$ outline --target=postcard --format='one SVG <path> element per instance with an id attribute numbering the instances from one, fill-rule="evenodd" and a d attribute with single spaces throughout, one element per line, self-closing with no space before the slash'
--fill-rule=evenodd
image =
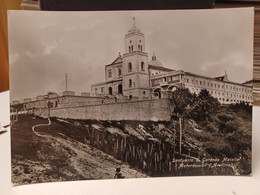
<path id="1" fill-rule="evenodd" d="M 242 9 L 141 11 L 67 12 L 9 11 L 10 90 L 12 181 L 15 185 L 47 182 L 104 179 L 119 179 L 176 176 L 229 175 L 251 175 L 252 106 L 253 50 L 253 8 L 243 8 Z"/>

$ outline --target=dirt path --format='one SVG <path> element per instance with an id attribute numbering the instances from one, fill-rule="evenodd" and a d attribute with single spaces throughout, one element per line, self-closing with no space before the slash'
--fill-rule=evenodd
<path id="1" fill-rule="evenodd" d="M 40 124 L 34 125 L 32 128 L 32 132 L 33 130 L 34 134 L 40 137 L 53 138 L 50 136 L 46 135 L 42 135 L 36 132 L 35 129 L 37 127 L 47 126 L 51 125 L 51 121 L 49 117 L 48 119 L 48 124 Z"/>
<path id="2" fill-rule="evenodd" d="M 52 121 L 48 118 L 48 124 L 38 124 L 33 126 L 32 129 L 33 133 L 39 137 L 47 140 L 56 151 L 60 151 L 66 153 L 68 156 L 68 162 L 69 166 L 59 168 L 59 171 L 71 177 L 71 176 L 76 175 L 80 178 L 93 179 L 109 179 L 114 178 L 116 168 L 120 167 L 122 175 L 128 178 L 139 177 L 147 177 L 146 175 L 135 170 L 131 168 L 127 164 L 122 162 L 107 154 L 88 145 L 89 144 L 84 144 L 69 137 L 61 133 L 58 133 L 59 137 L 54 137 L 50 135 L 42 134 L 38 133 L 36 130 L 37 127 L 50 126 Z"/>

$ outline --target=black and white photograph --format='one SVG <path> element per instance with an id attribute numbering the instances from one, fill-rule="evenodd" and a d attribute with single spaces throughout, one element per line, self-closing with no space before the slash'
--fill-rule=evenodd
<path id="1" fill-rule="evenodd" d="M 9 35 L 11 147 L 12 182 L 16 185 L 51 182 L 104 179 L 121 179 L 184 176 L 233 175 L 251 175 L 251 161 L 253 85 L 253 9 L 219 9 L 217 10 L 201 10 L 127 11 L 63 12 L 9 11 L 8 21 Z"/>

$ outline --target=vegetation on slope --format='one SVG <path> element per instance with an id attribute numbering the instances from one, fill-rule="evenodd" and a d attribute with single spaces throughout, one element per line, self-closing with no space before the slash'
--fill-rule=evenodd
<path id="1" fill-rule="evenodd" d="M 184 122 L 184 139 L 192 138 L 201 143 L 201 146 L 211 157 L 226 158 L 224 157 L 235 158 L 241 157 L 244 162 L 241 172 L 247 175 L 251 170 L 251 147 L 252 125 L 252 106 L 249 105 L 243 102 L 235 104 L 225 105 L 221 105 L 218 100 L 211 96 L 209 92 L 205 89 L 201 91 L 198 95 L 192 94 L 186 89 L 177 89 L 173 94 L 174 102 L 177 108 L 173 114 L 173 119 L 177 116 L 182 118 Z"/>

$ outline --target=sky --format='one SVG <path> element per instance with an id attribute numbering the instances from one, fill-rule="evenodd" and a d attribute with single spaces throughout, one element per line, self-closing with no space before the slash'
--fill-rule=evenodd
<path id="1" fill-rule="evenodd" d="M 10 86 L 11 101 L 47 94 L 48 91 L 61 92 L 66 90 L 65 74 L 68 74 L 68 90 L 79 92 L 90 92 L 90 86 L 95 83 L 103 82 L 105 78 L 105 65 L 110 64 L 118 57 L 119 53 L 124 54 L 124 36 L 132 26 L 134 16 L 137 26 L 145 35 L 145 48 L 148 55 L 148 61 L 151 60 L 153 52 L 164 67 L 191 72 L 197 74 L 211 77 L 222 76 L 226 71 L 230 81 L 241 83 L 252 79 L 253 65 L 253 8 L 239 8 L 237 9 L 214 9 L 210 10 L 140 11 L 72 12 L 22 11 L 9 11 L 8 16 L 9 40 Z"/>

